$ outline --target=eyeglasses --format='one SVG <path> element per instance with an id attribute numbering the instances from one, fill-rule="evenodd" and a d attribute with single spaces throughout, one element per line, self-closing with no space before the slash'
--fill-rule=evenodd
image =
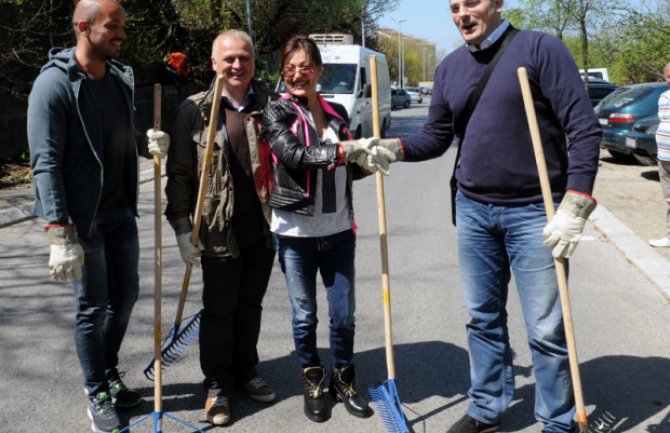
<path id="1" fill-rule="evenodd" d="M 450 5 L 450 10 L 452 14 L 457 14 L 461 12 L 469 12 L 477 7 L 481 2 L 481 0 L 468 0 L 462 3 L 454 3 Z"/>
<path id="2" fill-rule="evenodd" d="M 314 68 L 311 66 L 297 66 L 290 64 L 286 64 L 283 69 L 283 75 L 290 77 L 294 76 L 298 70 L 304 77 L 312 77 L 314 74 Z"/>

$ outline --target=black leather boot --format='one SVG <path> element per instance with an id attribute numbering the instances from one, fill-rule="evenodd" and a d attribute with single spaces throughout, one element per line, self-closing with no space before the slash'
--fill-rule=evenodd
<path id="1" fill-rule="evenodd" d="M 325 372 L 322 367 L 316 366 L 303 369 L 302 378 L 305 382 L 304 401 L 304 412 L 309 419 L 315 422 L 323 422 L 328 420 L 331 415 L 331 408 L 329 403 L 325 397 L 323 390 L 325 378 Z"/>
<path id="2" fill-rule="evenodd" d="M 355 385 L 355 369 L 353 363 L 341 369 L 333 371 L 330 382 L 329 390 L 332 396 L 338 400 L 343 402 L 348 412 L 353 415 L 362 418 L 367 418 L 373 415 L 373 411 L 370 407 L 368 403 L 358 392 Z"/>

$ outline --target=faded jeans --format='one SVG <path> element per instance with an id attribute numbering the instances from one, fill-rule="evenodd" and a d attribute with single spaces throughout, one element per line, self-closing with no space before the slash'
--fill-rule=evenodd
<path id="1" fill-rule="evenodd" d="M 312 237 L 305 238 L 278 236 L 277 245 L 279 261 L 286 280 L 293 311 L 293 335 L 298 362 L 302 368 L 322 365 L 317 350 L 317 323 L 316 276 L 319 271 L 327 292 L 328 308 L 330 323 L 329 339 L 332 368 L 337 369 L 343 368 L 352 362 L 354 341 L 355 279 L 354 261 L 356 237 L 352 229 L 329 236 L 316 238 Z"/>
<path id="2" fill-rule="evenodd" d="M 470 361 L 471 386 L 468 393 L 470 400 L 468 414 L 477 420 L 488 423 L 497 422 L 512 400 L 514 391 L 514 379 L 512 353 L 509 341 L 506 306 L 508 298 L 508 287 L 512 274 L 515 279 L 532 357 L 535 380 L 535 413 L 537 420 L 545 424 L 543 432 L 559 433 L 575 431 L 573 418 L 575 411 L 564 328 L 556 275 L 550 248 L 544 247 L 542 231 L 547 221 L 543 204 L 512 206 L 491 205 L 469 199 L 459 191 L 456 198 L 457 214 L 457 230 L 461 284 L 465 304 L 471 319 L 466 326 Z"/>
<path id="3" fill-rule="evenodd" d="M 139 250 L 138 233 L 134 214 L 130 206 L 114 206 L 99 210 L 93 223 L 89 237 L 80 236 L 79 240 L 85 254 L 81 280 L 73 282 L 76 300 L 75 344 L 87 391 L 92 396 L 102 391 L 108 391 L 107 376 L 114 373 L 118 363 L 118 353 L 125 334 L 132 310 L 139 294 L 139 283 L 138 270 Z"/>

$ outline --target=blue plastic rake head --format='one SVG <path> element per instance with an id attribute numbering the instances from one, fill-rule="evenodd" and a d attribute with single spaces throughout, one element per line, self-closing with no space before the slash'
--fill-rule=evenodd
<path id="1" fill-rule="evenodd" d="M 586 428 L 581 430 L 580 433 L 610 433 L 614 431 L 614 430 L 621 420 L 621 418 L 614 416 L 611 412 L 606 411 L 601 415 Z"/>
<path id="2" fill-rule="evenodd" d="M 198 335 L 200 324 L 200 320 L 202 313 L 202 309 L 195 314 L 187 318 L 187 322 L 182 326 L 175 324 L 172 329 L 169 336 L 164 340 L 161 352 L 161 368 L 164 369 L 175 363 L 183 354 L 188 346 Z M 149 380 L 153 381 L 155 377 L 155 359 L 152 359 L 144 370 L 144 374 Z"/>
<path id="3" fill-rule="evenodd" d="M 390 379 L 380 382 L 377 386 L 367 388 L 386 429 L 390 433 L 406 433 L 410 431 L 407 425 L 406 419 L 402 410 L 402 405 L 396 388 L 394 379 Z"/>

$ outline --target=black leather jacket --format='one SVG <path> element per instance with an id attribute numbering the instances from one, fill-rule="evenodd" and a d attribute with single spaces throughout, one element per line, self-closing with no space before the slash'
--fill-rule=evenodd
<path id="1" fill-rule="evenodd" d="M 306 131 L 296 110 L 296 104 L 304 113 L 308 110 L 304 99 L 294 97 L 290 100 L 283 99 L 269 103 L 263 113 L 263 125 L 264 135 L 270 144 L 272 151 L 278 160 L 274 170 L 273 178 L 274 182 L 269 203 L 271 207 L 306 215 L 314 215 L 314 195 L 307 193 L 316 189 L 316 171 L 338 163 L 336 155 L 336 144 L 321 144 L 315 129 L 310 123 Z M 328 102 L 340 118 L 325 110 L 330 126 L 338 132 L 340 141 L 349 140 L 348 116 L 344 107 L 336 103 Z M 351 188 L 352 181 L 365 175 L 358 165 L 350 164 L 347 168 L 347 195 L 349 202 L 349 208 L 353 213 Z M 294 124 L 297 125 L 295 134 L 291 129 Z M 309 137 L 309 147 L 304 144 Z M 324 176 L 330 174 L 325 170 Z"/>

